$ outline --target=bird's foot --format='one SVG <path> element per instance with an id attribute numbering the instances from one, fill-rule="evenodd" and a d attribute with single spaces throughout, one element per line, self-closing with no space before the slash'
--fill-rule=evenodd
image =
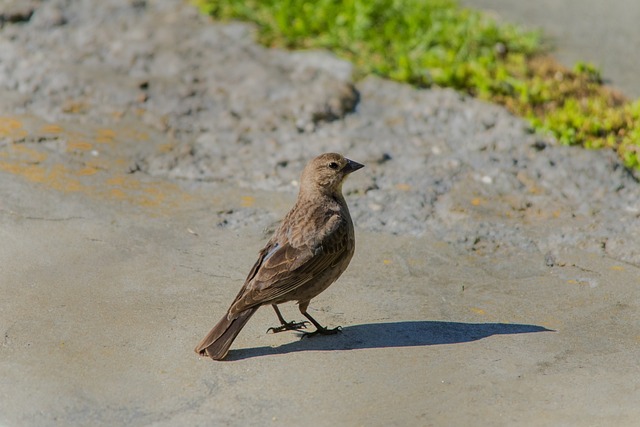
<path id="1" fill-rule="evenodd" d="M 290 321 L 292 322 L 287 322 L 278 327 L 270 327 L 267 331 L 268 334 L 270 332 L 277 333 L 285 331 L 290 330 L 298 331 L 302 329 L 306 329 L 306 325 L 310 322 L 304 321 L 300 322 L 296 322 Z"/>
<path id="2" fill-rule="evenodd" d="M 339 326 L 337 327 L 332 329 L 324 328 L 326 327 L 317 328 L 316 331 L 310 332 L 302 332 L 302 338 L 309 338 L 318 335 L 333 335 L 342 332 L 342 328 L 343 327 Z"/>

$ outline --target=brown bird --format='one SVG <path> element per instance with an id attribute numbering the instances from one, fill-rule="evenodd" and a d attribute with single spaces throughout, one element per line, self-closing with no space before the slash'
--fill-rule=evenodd
<path id="1" fill-rule="evenodd" d="M 315 320 L 307 311 L 310 301 L 331 285 L 346 269 L 354 253 L 355 247 L 354 229 L 347 205 L 342 193 L 342 185 L 345 177 L 364 166 L 335 153 L 327 153 L 317 157 L 307 164 L 301 176 L 300 189 L 297 200 L 269 241 L 259 254 L 258 259 L 249 273 L 243 286 L 224 316 L 195 348 L 195 352 L 221 361 L 227 354 L 232 343 L 246 323 L 259 307 L 268 304 L 274 308 L 281 326 L 268 329 L 274 332 L 304 329 L 308 322 L 286 322 L 276 305 L 297 300 L 301 313 L 316 327 L 316 331 L 304 335 L 327 334 L 336 334 L 341 328 L 327 329 Z"/>

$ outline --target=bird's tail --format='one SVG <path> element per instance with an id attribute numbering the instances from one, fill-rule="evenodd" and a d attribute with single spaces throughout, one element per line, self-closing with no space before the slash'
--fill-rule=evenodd
<path id="1" fill-rule="evenodd" d="M 254 307 L 241 312 L 231 319 L 228 318 L 228 313 L 220 320 L 195 348 L 195 352 L 203 356 L 208 356 L 215 360 L 220 360 L 224 359 L 228 352 L 231 345 L 241 330 L 258 308 Z"/>

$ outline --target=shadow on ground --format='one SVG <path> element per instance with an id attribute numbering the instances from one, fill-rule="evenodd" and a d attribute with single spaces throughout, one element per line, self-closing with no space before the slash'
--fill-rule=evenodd
<path id="1" fill-rule="evenodd" d="M 316 336 L 276 347 L 261 347 L 231 351 L 227 360 L 240 360 L 255 357 L 303 351 L 320 351 L 366 349 L 392 347 L 407 347 L 462 343 L 479 340 L 493 335 L 518 334 L 553 331 L 540 326 L 523 324 L 493 323 L 469 323 L 434 321 L 404 321 L 399 322 L 362 324 L 345 327 L 340 335 L 322 336 Z"/>

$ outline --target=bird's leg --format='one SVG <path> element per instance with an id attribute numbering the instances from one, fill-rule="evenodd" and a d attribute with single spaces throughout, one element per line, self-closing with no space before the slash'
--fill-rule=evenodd
<path id="1" fill-rule="evenodd" d="M 270 331 L 274 333 L 282 332 L 288 330 L 295 330 L 306 329 L 306 324 L 310 322 L 305 321 L 299 322 L 287 322 L 283 317 L 276 304 L 271 304 L 282 326 L 276 327 L 272 327 L 267 330 L 267 334 Z"/>
<path id="2" fill-rule="evenodd" d="M 307 311 L 308 306 L 308 302 L 299 305 L 300 311 L 316 328 L 316 331 L 312 332 L 303 332 L 303 337 L 311 337 L 318 334 L 323 335 L 331 335 L 336 334 L 340 332 L 342 328 L 339 326 L 335 328 L 331 329 L 324 327 L 311 316 Z"/>

